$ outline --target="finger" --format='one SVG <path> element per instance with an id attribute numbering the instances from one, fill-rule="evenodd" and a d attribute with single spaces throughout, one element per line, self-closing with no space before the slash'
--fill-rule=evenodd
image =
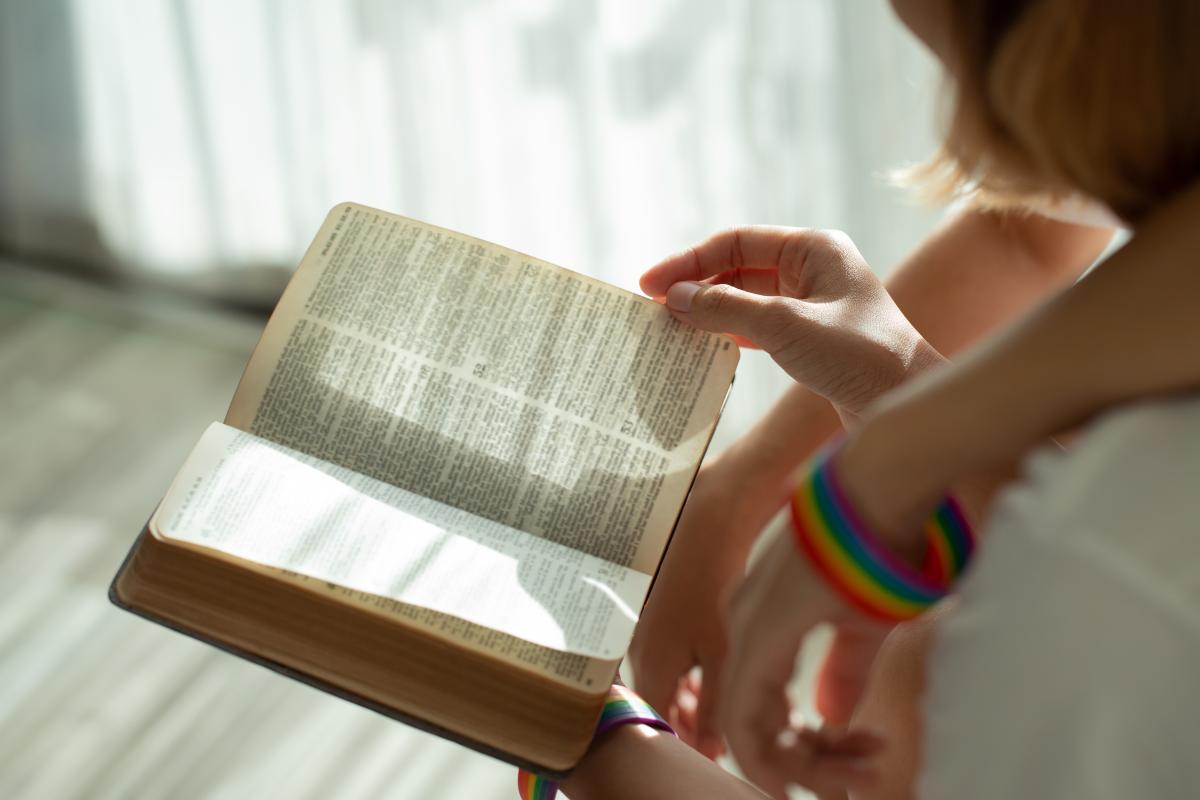
<path id="1" fill-rule="evenodd" d="M 728 654 L 723 669 L 720 721 L 730 750 L 747 777 L 769 793 L 780 791 L 788 784 L 778 762 L 778 737 L 789 728 L 790 704 L 786 689 L 794 669 L 801 642 L 815 624 L 827 620 L 833 605 L 827 589 L 805 572 L 806 562 L 797 554 L 790 533 L 790 523 L 781 515 L 765 533 L 771 539 L 735 593 L 728 608 Z"/>
<path id="2" fill-rule="evenodd" d="M 788 781 L 778 757 L 778 740 L 781 733 L 787 729 L 791 712 L 785 692 L 770 691 L 769 695 L 764 692 L 759 702 L 752 706 L 753 719 L 748 726 L 741 726 L 743 731 L 741 738 L 744 744 L 739 749 L 734 747 L 731 734 L 731 749 L 741 768 L 749 779 L 769 794 L 785 793 Z"/>
<path id="3" fill-rule="evenodd" d="M 690 747 L 691 744 L 689 740 L 690 732 L 685 721 L 681 716 L 681 712 L 678 705 L 674 704 L 660 714 L 677 734 L 678 738 Z"/>
<path id="4" fill-rule="evenodd" d="M 701 282 L 707 285 L 728 285 L 743 291 L 761 295 L 772 296 L 780 294 L 779 271 L 774 269 L 768 270 L 743 268 L 728 270 L 707 278 Z"/>
<path id="5" fill-rule="evenodd" d="M 736 642 L 732 642 L 722 690 L 720 717 L 732 753 L 747 778 L 771 796 L 781 796 L 786 790 L 786 782 L 776 758 L 778 735 L 787 729 L 790 710 L 786 687 L 792 672 L 802 633 L 786 634 L 781 638 L 752 624 Z"/>
<path id="6" fill-rule="evenodd" d="M 721 676 L 724 654 L 701 654 L 700 663 L 703 677 L 698 692 L 698 704 L 696 718 L 697 750 L 710 759 L 715 759 L 720 756 L 724 749 L 718 717 L 720 698 Z"/>
<path id="7" fill-rule="evenodd" d="M 777 268 L 789 242 L 794 242 L 806 234 L 805 230 L 770 226 L 742 226 L 721 231 L 703 242 L 668 258 L 646 271 L 639 280 L 642 290 L 651 297 L 663 297 L 672 284 L 682 281 L 699 281 L 727 271 L 740 269 L 769 270 Z"/>
<path id="8" fill-rule="evenodd" d="M 868 728 L 847 729 L 840 726 L 826 726 L 820 729 L 803 728 L 795 732 L 797 738 L 808 745 L 813 755 L 823 757 L 860 758 L 877 755 L 886 747 L 886 741 L 883 735 Z"/>
<path id="9" fill-rule="evenodd" d="M 847 790 L 862 791 L 870 788 L 878 781 L 881 767 L 878 757 L 885 745 L 881 737 L 869 731 L 858 731 L 830 733 L 803 729 L 793 737 L 783 737 L 777 753 L 778 769 L 786 782 L 800 785 L 822 796 L 842 796 Z"/>
<path id="10" fill-rule="evenodd" d="M 778 797 L 786 793 L 786 780 L 772 764 L 776 735 L 786 727 L 790 711 L 785 694 L 768 692 L 767 701 L 754 703 L 742 697 L 745 692 L 735 691 L 736 686 L 727 685 L 723 694 L 720 718 L 728 740 L 731 754 L 748 780 L 772 797 Z"/>
<path id="11" fill-rule="evenodd" d="M 835 630 L 833 639 L 818 674 L 816 684 L 816 708 L 828 724 L 843 725 L 849 722 L 867 685 L 873 663 L 883 639 L 878 632 L 849 629 L 842 627 Z"/>
<path id="12" fill-rule="evenodd" d="M 709 285 L 683 281 L 672 286 L 666 297 L 668 307 L 676 318 L 700 329 L 744 337 L 770 353 L 778 350 L 799 335 L 798 329 L 806 323 L 801 301 L 778 297 L 768 297 L 740 290 L 727 284 Z"/>
<path id="13" fill-rule="evenodd" d="M 690 680 L 691 672 L 688 677 L 681 681 L 676 695 L 674 704 L 675 720 L 672 724 L 679 738 L 691 747 L 698 749 L 697 713 L 698 705 L 698 694 L 693 690 Z"/>

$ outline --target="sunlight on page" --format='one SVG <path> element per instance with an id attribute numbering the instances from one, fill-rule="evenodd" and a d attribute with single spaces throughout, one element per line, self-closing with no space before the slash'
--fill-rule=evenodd
<path id="1" fill-rule="evenodd" d="M 649 576 L 372 479 L 217 423 L 205 432 L 154 517 L 153 528 L 162 537 L 220 551 L 233 556 L 452 615 L 548 647 L 602 659 L 619 659 L 626 649 L 650 581 Z"/>

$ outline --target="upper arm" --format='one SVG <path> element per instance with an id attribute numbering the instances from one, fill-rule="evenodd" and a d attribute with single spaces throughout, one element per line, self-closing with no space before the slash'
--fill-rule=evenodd
<path id="1" fill-rule="evenodd" d="M 1113 228 L 1086 226 L 1052 219 L 1036 213 L 976 212 L 983 215 L 999 228 L 1003 236 L 1007 237 L 1018 251 L 1022 252 L 1031 268 L 1043 270 L 1049 275 L 1070 281 L 1077 279 L 1104 251 L 1114 235 Z"/>
<path id="2" fill-rule="evenodd" d="M 1113 231 L 1070 224 L 1032 214 L 968 209 L 956 213 L 896 267 L 887 280 L 887 287 L 900 308 L 920 332 L 940 351 L 951 356 L 1075 281 L 1103 251 Z"/>

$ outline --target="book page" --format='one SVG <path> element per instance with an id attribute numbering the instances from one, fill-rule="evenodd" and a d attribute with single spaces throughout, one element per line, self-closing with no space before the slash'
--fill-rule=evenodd
<path id="1" fill-rule="evenodd" d="M 330 214 L 276 310 L 225 418 L 228 424 L 412 492 L 649 575 L 655 571 L 731 381 L 738 349 L 726 338 L 686 327 L 650 300 L 487 242 L 355 204 L 342 204 Z"/>
<path id="2" fill-rule="evenodd" d="M 153 530 L 160 537 L 209 549 L 263 566 L 285 569 L 345 588 L 447 614 L 546 647 L 599 659 L 619 659 L 624 652 L 649 582 L 649 576 L 398 488 L 214 422 L 199 441 L 153 519 Z"/>
<path id="3" fill-rule="evenodd" d="M 684 327 L 651 300 L 493 244 L 355 204 L 342 204 L 332 209 L 272 316 L 232 401 L 225 423 L 393 485 L 649 575 L 655 572 L 731 382 L 739 351 L 728 339 Z M 421 628 L 426 632 L 581 688 L 603 691 L 617 664 L 549 648 L 442 613 L 305 577 L 297 572 L 274 570 L 274 576 Z"/>

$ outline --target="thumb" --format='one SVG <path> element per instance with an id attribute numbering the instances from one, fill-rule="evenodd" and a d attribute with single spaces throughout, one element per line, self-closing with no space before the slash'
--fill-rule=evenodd
<path id="1" fill-rule="evenodd" d="M 785 343 L 795 336 L 795 326 L 804 320 L 797 300 L 776 296 L 766 296 L 743 291 L 727 284 L 707 284 L 689 281 L 672 284 L 666 295 L 666 304 L 676 318 L 703 330 L 731 334 L 748 339 L 769 353 L 781 349 Z"/>

